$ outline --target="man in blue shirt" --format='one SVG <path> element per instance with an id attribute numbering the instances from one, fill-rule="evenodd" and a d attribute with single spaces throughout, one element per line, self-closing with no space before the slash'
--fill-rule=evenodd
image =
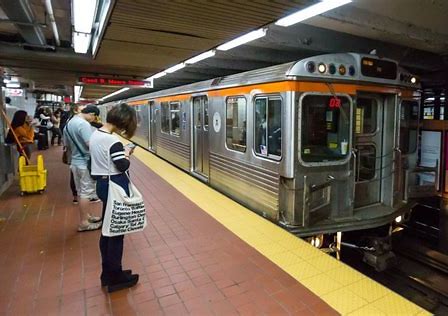
<path id="1" fill-rule="evenodd" d="M 64 144 L 71 148 L 71 163 L 70 168 L 72 172 L 79 198 L 80 222 L 78 227 L 78 231 L 86 231 L 100 229 L 101 223 L 98 218 L 89 215 L 88 211 L 89 205 L 89 200 L 96 198 L 95 181 L 91 178 L 89 169 L 90 164 L 89 141 L 93 131 L 90 122 L 94 122 L 99 114 L 99 109 L 93 105 L 89 105 L 67 122 L 63 135 Z"/>

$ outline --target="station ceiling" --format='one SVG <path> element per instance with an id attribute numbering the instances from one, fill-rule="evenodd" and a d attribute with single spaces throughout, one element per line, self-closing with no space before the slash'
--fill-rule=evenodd
<path id="1" fill-rule="evenodd" d="M 29 80 L 36 91 L 50 91 L 61 94 L 72 94 L 72 88 L 79 76 L 115 76 L 127 78 L 143 79 L 259 27 L 269 25 L 268 36 L 225 52 L 220 51 L 213 57 L 156 80 L 154 89 L 132 89 L 117 96 L 120 98 L 295 60 L 316 54 L 336 52 L 353 52 L 368 53 L 375 49 L 378 55 L 397 60 L 401 65 L 422 76 L 427 86 L 447 86 L 448 70 L 448 0 L 356 0 L 345 6 L 286 28 L 269 24 L 280 18 L 317 2 L 309 0 L 232 0 L 195 1 L 177 0 L 168 1 L 118 0 L 114 1 L 108 25 L 97 56 L 75 54 L 71 45 L 71 0 L 51 0 L 60 39 L 59 46 L 55 41 L 43 0 L 0 0 L 0 65 L 7 72 Z M 119 89 L 115 88 L 85 86 L 82 97 L 89 99 L 97 99 Z M 21 24 L 19 11 L 28 6 L 33 11 L 32 25 Z M 43 35 L 45 43 L 29 45 L 34 32 Z"/>

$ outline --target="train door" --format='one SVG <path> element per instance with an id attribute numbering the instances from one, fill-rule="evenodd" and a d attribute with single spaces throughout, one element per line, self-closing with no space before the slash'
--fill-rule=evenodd
<path id="1" fill-rule="evenodd" d="M 149 141 L 150 147 L 149 145 L 150 150 L 156 152 L 157 150 L 157 115 L 158 111 L 155 105 L 155 101 L 149 101 L 149 116 L 150 126 L 149 137 Z"/>
<path id="2" fill-rule="evenodd" d="M 149 101 L 148 104 L 148 123 L 149 127 L 148 134 L 148 140 L 149 148 L 150 150 L 154 150 L 153 141 L 153 134 L 155 129 L 152 122 L 153 120 L 153 115 L 154 101 Z"/>
<path id="3" fill-rule="evenodd" d="M 381 202 L 382 167 L 383 161 L 383 137 L 384 99 L 379 95 L 371 95 L 363 94 L 358 95 L 354 114 L 355 120 L 355 129 L 354 146 L 357 156 L 357 160 L 355 174 L 355 200 L 354 204 L 355 208 L 366 206 Z"/>
<path id="4" fill-rule="evenodd" d="M 209 126 L 208 107 L 208 100 L 206 96 L 193 97 L 193 110 L 192 139 L 193 172 L 201 176 L 208 178 L 209 172 L 209 154 L 208 131 Z"/>

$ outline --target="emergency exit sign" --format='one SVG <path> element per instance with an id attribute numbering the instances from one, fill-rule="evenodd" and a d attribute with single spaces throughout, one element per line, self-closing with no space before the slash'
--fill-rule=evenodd
<path id="1" fill-rule="evenodd" d="M 117 86 L 130 87 L 139 88 L 137 87 L 146 88 L 153 88 L 153 81 L 128 79 L 113 78 L 95 77 L 79 77 L 78 84 L 86 85 L 90 85 L 113 86 Z"/>

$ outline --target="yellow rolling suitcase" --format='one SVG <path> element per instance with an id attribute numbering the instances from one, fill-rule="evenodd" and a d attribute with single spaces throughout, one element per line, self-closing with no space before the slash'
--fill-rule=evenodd
<path id="1" fill-rule="evenodd" d="M 47 179 L 47 171 L 44 167 L 44 163 L 42 155 L 37 155 L 37 165 L 26 165 L 26 158 L 20 155 L 19 162 L 19 176 L 21 195 L 23 195 L 26 193 L 35 193 L 37 192 L 41 194 L 45 191 L 46 187 Z"/>

